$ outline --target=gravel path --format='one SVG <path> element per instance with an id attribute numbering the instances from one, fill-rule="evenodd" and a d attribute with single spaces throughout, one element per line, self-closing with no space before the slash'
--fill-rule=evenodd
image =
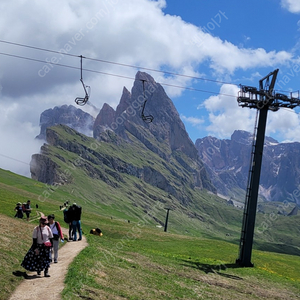
<path id="1" fill-rule="evenodd" d="M 82 235 L 82 240 L 74 242 L 73 241 L 67 242 L 64 246 L 59 249 L 58 259 L 58 263 L 52 263 L 49 269 L 49 273 L 51 277 L 47 278 L 43 276 L 43 271 L 41 276 L 39 276 L 34 272 L 27 272 L 27 277 L 17 288 L 9 299 L 10 300 L 24 300 L 41 299 L 45 297 L 52 300 L 60 300 L 61 298 L 60 294 L 64 288 L 64 281 L 69 265 L 78 254 L 88 245 L 85 237 Z M 68 236 L 68 230 L 63 228 L 63 233 Z"/>

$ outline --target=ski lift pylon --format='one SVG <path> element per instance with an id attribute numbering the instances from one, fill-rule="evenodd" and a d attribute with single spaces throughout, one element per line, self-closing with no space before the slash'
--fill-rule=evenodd
<path id="1" fill-rule="evenodd" d="M 80 97 L 77 97 L 75 100 L 76 104 L 82 106 L 86 104 L 90 96 L 90 86 L 86 86 L 83 81 L 82 70 L 82 59 L 84 58 L 81 54 L 80 57 L 80 64 L 81 76 L 80 80 L 83 86 L 84 92 L 85 92 L 85 96 L 84 98 Z"/>

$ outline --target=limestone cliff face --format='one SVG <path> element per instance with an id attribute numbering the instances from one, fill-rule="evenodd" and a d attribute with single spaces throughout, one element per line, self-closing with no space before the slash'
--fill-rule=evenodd
<path id="1" fill-rule="evenodd" d="M 153 78 L 147 73 L 137 72 L 135 80 L 130 93 L 125 87 L 120 102 L 115 111 L 105 103 L 97 117 L 94 124 L 94 138 L 100 140 L 104 137 L 100 135 L 107 130 L 110 130 L 126 140 L 130 140 L 132 136 L 136 138 L 142 143 L 151 151 L 157 154 L 168 162 L 172 157 L 178 159 L 174 152 L 179 151 L 189 158 L 189 164 L 183 159 L 179 160 L 185 169 L 188 164 L 194 175 L 194 182 L 195 186 L 214 190 L 206 173 L 205 168 L 199 157 L 195 146 L 189 137 L 175 107 L 161 85 L 155 82 Z M 141 116 L 145 99 L 147 100 L 144 110 L 144 115 L 152 115 L 155 119 L 150 123 L 144 122 Z"/>
<path id="2" fill-rule="evenodd" d="M 32 158 L 30 164 L 30 170 L 32 179 L 51 185 L 56 184 L 64 184 L 68 182 L 68 177 L 63 174 L 64 173 L 59 172 L 59 165 L 52 160 L 47 154 L 48 153 L 46 144 L 45 145 L 41 147 L 41 153 L 32 155 Z"/>

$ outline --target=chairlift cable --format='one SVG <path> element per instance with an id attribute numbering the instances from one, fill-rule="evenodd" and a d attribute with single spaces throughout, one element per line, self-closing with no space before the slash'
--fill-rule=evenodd
<path id="1" fill-rule="evenodd" d="M 127 67 L 143 70 L 157 72 L 165 74 L 174 76 L 178 76 L 187 78 L 212 82 L 223 84 L 235 85 L 237 84 L 212 79 L 199 77 L 195 76 L 182 74 L 168 71 L 164 71 L 151 68 L 149 68 L 127 64 L 121 63 L 105 60 L 95 58 L 87 57 L 83 57 L 86 59 L 104 63 L 117 65 Z M 78 55 L 67 53 L 65 53 L 61 51 L 54 50 L 38 47 L 26 45 L 24 44 L 0 40 L 0 43 L 4 43 L 21 47 L 24 47 L 36 50 L 53 53 L 59 54 L 64 56 L 79 57 Z"/>
<path id="2" fill-rule="evenodd" d="M 188 87 L 180 86 L 166 83 L 156 82 L 159 84 L 163 86 L 167 86 L 172 87 L 198 92 L 207 93 L 217 95 L 221 95 L 236 98 L 236 95 L 233 95 L 216 92 Z M 135 80 L 135 78 L 123 75 L 115 74 L 94 70 L 89 69 L 85 69 L 83 68 L 84 71 L 89 72 L 105 75 L 117 77 L 126 79 Z M 43 60 L 25 57 L 23 56 L 5 53 L 0 51 L 0 55 L 2 55 L 16 58 L 37 62 L 46 64 L 44 60 Z M 55 66 L 66 67 L 66 68 L 77 69 L 81 69 L 78 67 L 73 66 L 57 63 L 56 62 Z"/>

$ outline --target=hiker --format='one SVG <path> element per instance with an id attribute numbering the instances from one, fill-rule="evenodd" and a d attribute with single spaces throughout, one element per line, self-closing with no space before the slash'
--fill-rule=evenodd
<path id="1" fill-rule="evenodd" d="M 72 220 L 73 230 L 73 241 L 76 241 L 77 239 L 77 231 L 78 229 L 79 236 L 78 240 L 79 242 L 82 238 L 81 220 L 81 216 L 82 208 L 75 203 L 73 203 L 73 204 L 69 209 L 69 215 Z"/>
<path id="2" fill-rule="evenodd" d="M 20 202 L 19 201 L 16 205 L 15 209 L 14 209 L 16 212 L 14 217 L 17 218 L 21 218 L 21 219 L 23 218 L 23 214 L 22 203 Z"/>
<path id="3" fill-rule="evenodd" d="M 53 236 L 53 247 L 50 252 L 50 260 L 52 263 L 52 253 L 54 253 L 54 263 L 57 263 L 58 261 L 58 253 L 59 241 L 60 239 L 63 243 L 64 238 L 60 224 L 56 221 L 54 221 L 55 217 L 54 214 L 52 214 L 48 216 L 48 218 L 49 226 L 52 232 Z"/>
<path id="4" fill-rule="evenodd" d="M 44 277 L 50 277 L 48 270 L 50 266 L 50 249 L 53 244 L 53 235 L 51 230 L 49 226 L 47 226 L 48 222 L 47 217 L 44 216 L 39 219 L 39 225 L 34 228 L 32 238 L 33 236 L 33 243 L 31 247 L 25 256 L 21 265 L 24 268 L 29 271 L 36 271 L 38 275 L 41 275 L 41 271 L 45 270 L 44 271 Z"/>
<path id="5" fill-rule="evenodd" d="M 63 211 L 65 224 L 66 222 L 69 226 L 69 240 L 73 240 L 73 230 L 72 221 L 69 209 L 68 210 L 68 205 L 66 205 L 66 207 Z"/>
<path id="6" fill-rule="evenodd" d="M 25 202 L 24 208 L 25 209 L 23 209 L 27 217 L 27 221 L 29 221 L 30 213 L 31 213 L 31 209 L 30 202 L 32 201 L 28 200 L 26 204 Z"/>

